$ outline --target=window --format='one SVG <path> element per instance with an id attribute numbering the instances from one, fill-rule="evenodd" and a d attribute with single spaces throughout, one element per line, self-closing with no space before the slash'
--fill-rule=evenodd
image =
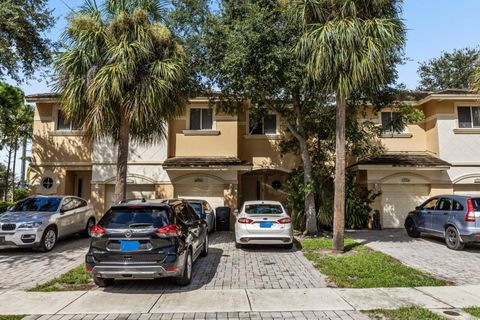
<path id="1" fill-rule="evenodd" d="M 66 119 L 64 114 L 63 114 L 62 110 L 59 109 L 57 113 L 56 130 L 59 131 L 67 131 L 78 130 L 78 127 L 72 124 L 72 122 Z"/>
<path id="2" fill-rule="evenodd" d="M 41 183 L 43 188 L 47 189 L 51 189 L 53 186 L 54 182 L 52 178 L 50 177 L 47 177 L 43 178 Z"/>
<path id="3" fill-rule="evenodd" d="M 448 211 L 450 211 L 452 207 L 452 203 L 451 200 L 446 198 L 442 198 L 440 201 L 438 207 L 437 205 L 437 210 Z"/>
<path id="4" fill-rule="evenodd" d="M 283 212 L 282 208 L 280 205 L 268 204 L 254 204 L 250 205 L 245 205 L 245 209 L 244 211 L 248 214 L 282 214 Z"/>
<path id="5" fill-rule="evenodd" d="M 128 228 L 139 228 L 147 226 L 151 226 L 155 228 L 159 228 L 164 227 L 170 224 L 170 212 L 165 208 L 140 208 L 136 209 L 130 208 L 114 208 L 107 212 L 104 217 L 100 220 L 99 225 L 105 228 L 121 229 Z"/>
<path id="6" fill-rule="evenodd" d="M 61 209 L 62 213 L 63 212 L 69 211 L 75 209 L 77 204 L 74 198 L 66 198 L 63 203 Z"/>
<path id="7" fill-rule="evenodd" d="M 424 203 L 421 207 L 422 209 L 427 210 L 435 210 L 436 205 L 438 201 L 438 199 L 437 198 L 433 198 Z"/>
<path id="8" fill-rule="evenodd" d="M 14 205 L 10 211 L 27 211 L 32 212 L 40 211 L 55 212 L 58 208 L 62 198 L 56 197 L 32 197 L 21 201 Z"/>
<path id="9" fill-rule="evenodd" d="M 395 130 L 395 125 L 398 124 L 401 115 L 400 112 L 381 112 L 381 124 L 383 129 L 385 133 L 401 133 L 403 132 L 405 128 L 402 128 L 402 130 Z"/>
<path id="10" fill-rule="evenodd" d="M 458 118 L 459 128 L 480 128 L 480 107 L 459 107 L 457 108 L 458 114 Z"/>
<path id="11" fill-rule="evenodd" d="M 212 130 L 213 126 L 213 109 L 211 108 L 191 108 L 190 111 L 190 125 L 189 129 L 192 130 Z"/>
<path id="12" fill-rule="evenodd" d="M 262 117 L 260 121 L 254 121 L 252 116 L 250 118 L 249 124 L 250 128 L 250 134 L 255 135 L 277 134 L 277 119 L 275 114 L 270 114 Z"/>
<path id="13" fill-rule="evenodd" d="M 458 202 L 459 201 L 453 200 L 453 210 L 456 211 L 463 211 L 464 209 L 463 205 Z"/>
<path id="14" fill-rule="evenodd" d="M 280 180 L 273 180 L 272 183 L 272 188 L 276 190 L 280 190 L 282 188 L 282 184 Z"/>

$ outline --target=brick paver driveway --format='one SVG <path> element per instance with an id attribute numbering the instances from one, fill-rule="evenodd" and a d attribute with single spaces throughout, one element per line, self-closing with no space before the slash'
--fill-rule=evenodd
<path id="1" fill-rule="evenodd" d="M 244 288 L 251 289 L 300 288 L 317 288 L 326 286 L 325 279 L 302 254 L 298 249 L 287 250 L 281 247 L 269 246 L 257 246 L 244 249 L 236 249 L 234 243 L 234 232 L 216 232 L 210 236 L 210 244 L 208 256 L 197 260 L 194 265 L 194 270 L 192 283 L 188 287 L 180 288 L 173 282 L 166 279 L 160 279 L 153 281 L 116 281 L 114 285 L 106 290 L 178 290 L 207 289 L 240 289 Z"/>
<path id="2" fill-rule="evenodd" d="M 38 284 L 46 282 L 67 271 L 79 265 L 84 261 L 84 257 L 88 247 L 89 240 L 76 236 L 59 241 L 54 249 L 50 252 L 45 253 L 39 252 L 35 252 L 29 249 L 0 249 L 0 290 L 10 289 L 17 290 L 23 290 L 31 288 Z"/>
<path id="3" fill-rule="evenodd" d="M 419 239 L 409 238 L 404 229 L 387 229 L 380 231 L 356 231 L 348 232 L 346 236 L 356 239 L 372 248 L 383 252 L 397 259 L 407 265 L 429 273 L 436 277 L 450 281 L 457 285 L 470 284 L 480 284 L 480 272 L 477 272 L 480 264 L 480 246 L 476 245 L 469 245 L 462 251 L 454 251 L 447 248 L 444 243 L 443 239 L 427 236 L 423 236 Z"/>

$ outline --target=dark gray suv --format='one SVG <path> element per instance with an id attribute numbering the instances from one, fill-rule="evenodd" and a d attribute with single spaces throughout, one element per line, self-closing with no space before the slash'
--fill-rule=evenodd
<path id="1" fill-rule="evenodd" d="M 467 242 L 480 242 L 480 197 L 455 195 L 440 195 L 429 199 L 419 206 L 413 211 L 409 213 L 405 221 L 405 227 L 410 237 L 419 237 L 421 233 L 425 233 L 445 238 L 447 247 L 454 250 L 462 250 Z"/>

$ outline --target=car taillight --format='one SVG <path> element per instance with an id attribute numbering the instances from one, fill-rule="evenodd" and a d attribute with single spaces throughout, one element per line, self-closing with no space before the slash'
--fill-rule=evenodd
<path id="1" fill-rule="evenodd" d="M 471 199 L 467 199 L 467 212 L 465 217 L 465 221 L 470 222 L 475 222 L 475 212 L 472 201 Z"/>
<path id="2" fill-rule="evenodd" d="M 292 222 L 291 218 L 287 217 L 285 218 L 279 219 L 277 222 L 277 223 L 282 224 L 288 224 Z"/>
<path id="3" fill-rule="evenodd" d="M 105 229 L 102 227 L 98 225 L 96 225 L 91 228 L 91 236 L 97 238 L 98 238 L 102 237 L 105 233 Z"/>
<path id="4" fill-rule="evenodd" d="M 249 224 L 253 223 L 254 220 L 248 218 L 242 217 L 243 218 L 239 218 L 238 221 L 237 219 L 238 223 L 243 224 Z"/>
<path id="5" fill-rule="evenodd" d="M 86 272 L 89 273 L 91 273 L 93 271 L 93 267 L 92 266 L 88 266 L 87 264 L 86 268 Z"/>
<path id="6" fill-rule="evenodd" d="M 172 224 L 161 228 L 157 228 L 156 230 L 156 234 L 162 237 L 173 237 L 180 236 L 182 231 L 180 227 L 174 224 Z"/>

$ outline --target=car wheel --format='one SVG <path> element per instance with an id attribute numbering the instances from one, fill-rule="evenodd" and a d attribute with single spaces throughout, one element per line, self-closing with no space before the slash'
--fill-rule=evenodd
<path id="1" fill-rule="evenodd" d="M 209 240 L 208 231 L 206 234 L 204 243 L 201 254 L 199 254 L 203 257 L 207 256 L 208 255 L 209 245 Z"/>
<path id="2" fill-rule="evenodd" d="M 83 232 L 83 236 L 87 237 L 91 237 L 91 230 L 92 228 L 95 224 L 95 220 L 94 218 L 90 218 L 88 221 L 84 231 Z"/>
<path id="3" fill-rule="evenodd" d="M 102 278 L 95 276 L 93 276 L 94 283 L 99 287 L 106 287 L 110 286 L 114 283 L 114 279 L 108 279 Z"/>
<path id="4" fill-rule="evenodd" d="M 460 241 L 460 237 L 458 232 L 456 228 L 452 226 L 450 226 L 446 229 L 445 234 L 445 241 L 448 248 L 454 250 L 461 250 L 464 248 L 465 244 Z"/>
<path id="5" fill-rule="evenodd" d="M 409 218 L 405 223 L 405 227 L 408 235 L 413 238 L 417 238 L 420 237 L 421 233 L 416 227 L 416 226 L 413 220 Z"/>
<path id="6" fill-rule="evenodd" d="M 55 247 L 57 239 L 57 233 L 55 228 L 51 226 L 47 228 L 46 229 L 42 236 L 40 243 L 38 247 L 39 250 L 45 252 L 50 251 Z"/>
<path id="7" fill-rule="evenodd" d="M 185 259 L 185 263 L 183 273 L 181 277 L 177 278 L 177 284 L 181 286 L 186 286 L 190 284 L 192 276 L 193 263 L 192 254 L 191 250 L 189 250 Z"/>
<path id="8" fill-rule="evenodd" d="M 293 241 L 292 243 L 286 244 L 285 244 L 282 246 L 286 249 L 292 249 L 293 247 Z"/>

